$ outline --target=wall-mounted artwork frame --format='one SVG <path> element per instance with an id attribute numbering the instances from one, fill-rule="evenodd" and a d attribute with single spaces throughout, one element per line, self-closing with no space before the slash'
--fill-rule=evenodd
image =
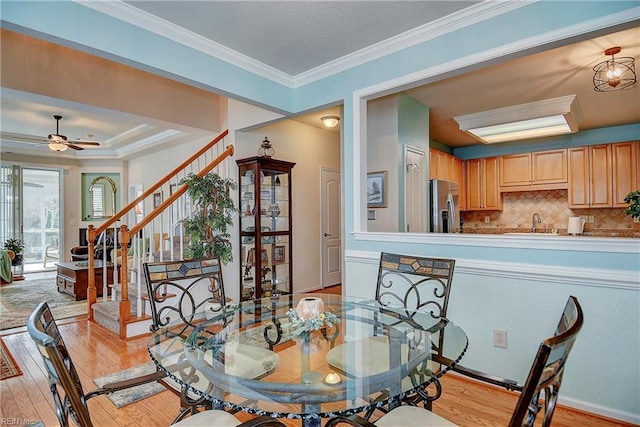
<path id="1" fill-rule="evenodd" d="M 387 171 L 377 171 L 367 173 L 367 208 L 387 208 Z"/>

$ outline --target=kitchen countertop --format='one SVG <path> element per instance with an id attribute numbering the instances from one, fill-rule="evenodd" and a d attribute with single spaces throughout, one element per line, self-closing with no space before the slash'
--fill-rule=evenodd
<path id="1" fill-rule="evenodd" d="M 585 230 L 582 236 L 589 237 L 604 237 L 635 238 L 640 238 L 640 230 L 628 229 L 596 229 L 594 230 Z M 520 236 L 527 234 L 535 235 L 528 229 L 516 228 L 499 228 L 495 227 L 479 228 L 471 228 L 463 227 L 463 234 L 496 234 L 503 235 L 509 233 L 522 233 Z M 557 235 L 567 237 L 582 237 L 578 236 L 568 235 L 566 229 L 558 229 Z M 540 232 L 534 234 L 538 236 L 555 236 L 555 234 Z"/>

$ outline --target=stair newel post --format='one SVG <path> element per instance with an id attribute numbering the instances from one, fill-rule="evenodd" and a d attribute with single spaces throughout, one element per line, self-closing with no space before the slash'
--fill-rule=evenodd
<path id="1" fill-rule="evenodd" d="M 129 245 L 131 236 L 127 225 L 121 225 L 120 229 L 121 239 L 121 250 L 122 256 L 120 280 L 121 282 L 121 300 L 119 306 L 119 322 L 120 326 L 119 329 L 121 338 L 126 338 L 126 324 L 130 317 L 130 304 L 128 288 L 128 260 L 126 255 Z"/>
<path id="2" fill-rule="evenodd" d="M 97 291 L 95 282 L 94 251 L 94 244 L 97 234 L 94 225 L 89 225 L 88 228 L 86 237 L 88 242 L 88 279 L 87 298 L 88 320 L 93 320 L 93 312 L 91 308 L 96 301 L 97 297 Z"/>

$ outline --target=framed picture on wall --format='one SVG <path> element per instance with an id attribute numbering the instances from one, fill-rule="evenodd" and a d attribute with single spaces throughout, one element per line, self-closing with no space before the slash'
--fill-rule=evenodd
<path id="1" fill-rule="evenodd" d="M 387 171 L 378 171 L 376 172 L 369 172 L 367 175 L 367 208 L 387 208 Z"/>

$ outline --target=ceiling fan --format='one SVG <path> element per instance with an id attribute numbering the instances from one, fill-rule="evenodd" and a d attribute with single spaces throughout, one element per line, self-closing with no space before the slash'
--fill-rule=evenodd
<path id="1" fill-rule="evenodd" d="M 56 121 L 56 134 L 49 134 L 47 139 L 48 145 L 51 150 L 58 151 L 64 151 L 68 148 L 71 148 L 75 150 L 84 150 L 84 148 L 78 145 L 98 146 L 101 144 L 95 141 L 79 140 L 69 142 L 66 136 L 59 133 L 59 122 L 63 117 L 60 115 L 55 115 L 53 116 Z"/>
<path id="2" fill-rule="evenodd" d="M 60 134 L 59 129 L 59 122 L 63 117 L 60 115 L 55 115 L 53 116 L 56 121 L 56 133 L 48 135 L 47 139 L 12 133 L 4 132 L 0 134 L 0 138 L 16 141 L 30 143 L 35 143 L 39 144 L 46 143 L 51 150 L 61 152 L 70 148 L 74 150 L 84 150 L 84 148 L 79 145 L 92 146 L 99 146 L 100 142 L 79 139 L 74 141 L 69 141 L 67 136 Z"/>

